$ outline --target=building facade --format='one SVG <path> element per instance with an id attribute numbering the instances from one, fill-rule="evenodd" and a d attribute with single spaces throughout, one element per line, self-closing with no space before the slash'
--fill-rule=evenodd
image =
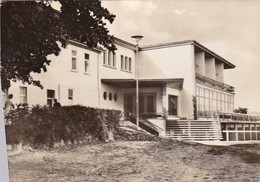
<path id="1" fill-rule="evenodd" d="M 51 62 L 47 72 L 39 74 L 33 74 L 34 79 L 39 79 L 44 87 L 44 89 L 18 82 L 13 82 L 7 93 L 13 93 L 15 103 L 27 103 L 30 105 L 45 105 L 52 106 L 55 98 L 63 105 L 74 105 L 78 104 L 91 107 L 121 110 L 124 114 L 125 119 L 136 112 L 136 78 L 138 74 L 139 91 L 139 109 L 140 117 L 149 118 L 153 118 L 158 115 L 164 118 L 176 118 L 191 119 L 210 116 L 219 111 L 226 112 L 233 112 L 234 106 L 234 87 L 228 85 L 224 83 L 224 70 L 235 68 L 233 64 L 208 49 L 194 40 L 142 47 L 136 57 L 136 46 L 123 40 L 116 39 L 115 43 L 117 47 L 115 54 L 106 50 L 101 48 L 91 49 L 84 45 L 74 41 L 70 41 L 67 47 L 61 51 L 60 56 L 50 56 Z M 164 126 L 164 122 L 157 125 Z M 138 73 L 136 71 L 138 66 Z"/>

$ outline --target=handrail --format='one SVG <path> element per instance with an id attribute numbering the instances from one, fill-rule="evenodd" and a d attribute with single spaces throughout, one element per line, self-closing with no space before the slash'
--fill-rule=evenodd
<path id="1" fill-rule="evenodd" d="M 146 123 L 150 124 L 146 126 L 152 127 L 152 129 L 155 129 L 157 131 L 165 131 L 163 129 L 156 125 L 152 123 L 146 119 L 142 118 L 139 116 L 139 121 L 144 124 Z M 136 119 L 137 116 L 133 113 L 129 112 L 131 111 L 126 111 L 123 113 L 128 113 L 129 115 L 134 117 Z M 152 126 L 149 126 L 150 125 Z"/>

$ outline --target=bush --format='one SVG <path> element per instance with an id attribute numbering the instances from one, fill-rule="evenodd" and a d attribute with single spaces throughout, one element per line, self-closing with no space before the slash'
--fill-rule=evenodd
<path id="1" fill-rule="evenodd" d="M 87 139 L 103 141 L 107 138 L 108 130 L 115 130 L 119 123 L 120 111 L 112 110 L 98 109 L 76 105 L 73 106 L 66 106 L 59 108 L 54 108 L 35 106 L 31 108 L 27 107 L 19 107 L 15 110 L 13 110 L 7 118 L 11 124 L 6 126 L 7 144 L 16 144 L 21 143 L 25 145 L 29 145 L 32 147 L 46 146 L 50 149 L 55 144 L 63 141 L 65 144 L 69 142 L 73 143 Z"/>

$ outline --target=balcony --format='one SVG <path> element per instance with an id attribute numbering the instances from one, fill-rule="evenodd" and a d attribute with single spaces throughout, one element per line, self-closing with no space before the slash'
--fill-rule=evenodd
<path id="1" fill-rule="evenodd" d="M 196 82 L 219 90 L 231 93 L 234 93 L 235 92 L 235 88 L 234 87 L 223 83 L 206 77 L 196 73 Z"/>

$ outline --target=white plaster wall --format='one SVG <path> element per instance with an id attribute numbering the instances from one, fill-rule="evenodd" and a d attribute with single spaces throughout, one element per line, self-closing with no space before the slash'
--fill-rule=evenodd
<path id="1" fill-rule="evenodd" d="M 51 60 L 50 66 L 47 67 L 47 72 L 39 74 L 32 74 L 34 79 L 39 79 L 44 87 L 44 89 L 29 85 L 27 91 L 28 105 L 36 105 L 38 104 L 43 105 L 47 105 L 47 89 L 55 90 L 55 97 L 59 100 L 62 105 L 68 105 L 68 89 L 73 89 L 73 104 L 80 104 L 93 107 L 98 107 L 98 90 L 97 83 L 98 85 L 97 72 L 97 65 L 99 57 L 99 53 L 82 48 L 72 45 L 68 45 L 66 49 L 62 49 L 58 57 L 52 55 L 47 57 Z M 15 83 L 12 83 L 12 87 L 9 89 L 9 93 L 14 93 L 15 95 L 14 99 L 16 103 L 19 103 L 19 86 L 22 86 L 23 84 L 19 82 Z M 77 50 L 77 71 L 71 71 L 71 50 Z M 85 53 L 89 54 L 90 58 L 90 74 L 85 74 L 84 71 L 85 62 L 84 55 Z"/>
<path id="2" fill-rule="evenodd" d="M 29 105 L 47 105 L 47 89 L 55 90 L 55 96 L 62 105 L 77 104 L 93 107 L 98 107 L 102 108 L 123 110 L 123 94 L 120 89 L 109 86 L 101 83 L 102 78 L 135 78 L 135 52 L 128 48 L 118 45 L 117 46 L 118 50 L 116 52 L 116 68 L 107 67 L 103 65 L 103 52 L 97 52 L 74 45 L 69 44 L 65 49 L 62 49 L 58 57 L 51 55 L 47 57 L 51 60 L 50 66 L 47 66 L 47 72 L 39 74 L 32 74 L 33 78 L 39 79 L 44 87 L 44 89 L 29 85 L 27 90 L 27 100 Z M 121 55 L 122 55 L 132 58 L 132 72 L 121 71 Z M 19 86 L 24 86 L 21 82 L 12 83 L 12 87 L 9 89 L 9 93 L 14 93 L 14 100 L 17 104 L 20 102 L 19 95 Z M 72 65 L 71 61 L 72 57 L 71 50 L 77 50 L 77 72 L 71 69 Z M 85 63 L 84 53 L 89 54 L 90 60 L 90 73 L 88 74 L 84 73 Z M 103 99 L 103 92 L 105 91 L 113 94 L 113 101 Z M 71 103 L 68 99 L 68 89 L 73 89 L 73 102 Z M 116 102 L 114 99 L 114 94 L 116 93 L 118 98 Z"/>
<path id="3" fill-rule="evenodd" d="M 193 118 L 193 109 L 192 98 L 195 94 L 195 82 L 194 53 L 194 49 L 193 45 L 182 45 L 178 46 L 172 47 L 150 50 L 142 51 L 140 53 L 140 60 L 139 64 L 140 70 L 140 78 L 184 78 L 183 88 L 180 92 L 179 102 L 180 104 L 179 112 L 180 117 Z"/>
<path id="4" fill-rule="evenodd" d="M 165 137 L 166 135 L 166 130 L 165 132 L 166 126 L 166 120 L 162 119 L 154 118 L 156 119 L 148 119 L 150 122 L 159 127 L 163 130 L 159 132 L 159 137 Z"/>
<path id="5" fill-rule="evenodd" d="M 201 74 L 199 75 L 205 76 L 205 53 L 203 52 L 196 52 L 195 55 L 195 69 L 196 73 Z"/>
<path id="6" fill-rule="evenodd" d="M 114 68 L 103 65 L 103 53 L 100 54 L 99 61 L 98 77 L 99 81 L 100 94 L 99 99 L 99 108 L 114 109 L 123 111 L 124 105 L 123 106 L 124 98 L 124 90 L 104 84 L 101 83 L 101 79 L 118 79 L 131 78 L 135 78 L 135 52 L 132 50 L 128 48 L 124 47 L 120 45 L 115 45 L 117 46 L 116 55 L 116 67 Z M 121 70 L 121 55 L 126 56 L 132 60 L 132 68 L 131 72 Z M 113 97 L 116 92 L 117 96 L 117 101 L 114 100 L 114 96 L 112 101 L 110 101 L 107 97 L 107 100 L 104 100 L 103 95 L 104 92 L 107 92 L 107 94 L 112 93 Z"/>
<path id="7" fill-rule="evenodd" d="M 108 109 L 112 109 L 119 110 L 123 111 L 123 106 L 124 96 L 122 90 L 114 87 L 112 87 L 108 85 L 103 84 L 101 85 L 100 94 L 100 103 L 99 107 L 101 108 Z M 105 100 L 103 96 L 104 91 L 105 92 L 107 93 L 107 99 Z M 111 93 L 113 97 L 112 96 L 112 100 L 109 100 L 109 93 Z M 114 94 L 117 94 L 117 101 L 115 101 L 114 96 Z"/>
<path id="8" fill-rule="evenodd" d="M 216 70 L 216 80 L 223 83 L 224 81 L 223 71 L 224 69 L 224 64 L 220 62 L 216 62 L 216 66 L 215 64 Z"/>
<path id="9" fill-rule="evenodd" d="M 216 73 L 215 62 L 215 58 L 207 58 L 205 59 L 206 71 L 206 77 L 210 78 L 214 80 L 216 79 Z"/>

